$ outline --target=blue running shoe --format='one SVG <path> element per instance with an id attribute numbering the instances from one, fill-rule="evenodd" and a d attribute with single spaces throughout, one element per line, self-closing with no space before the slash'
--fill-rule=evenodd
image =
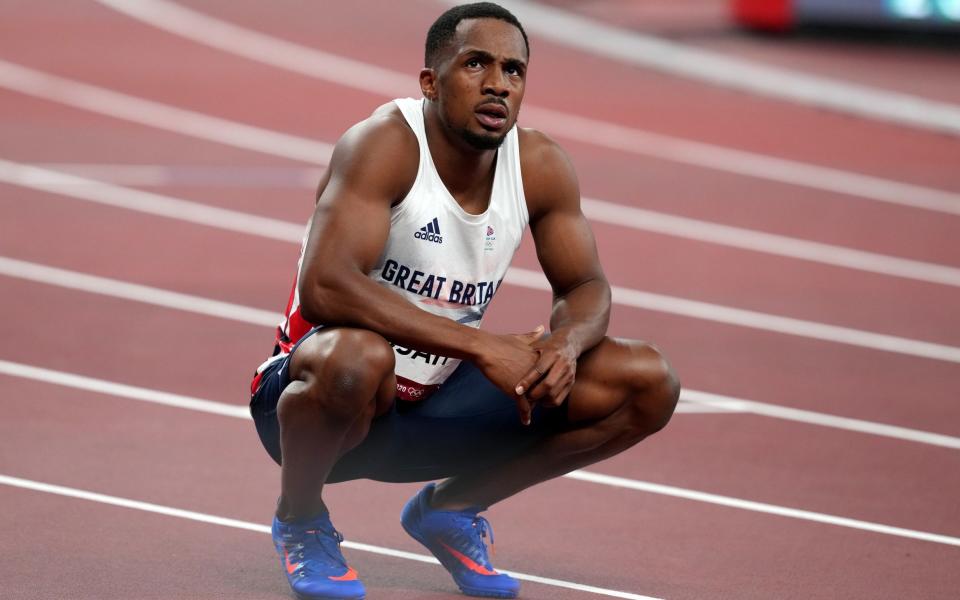
<path id="1" fill-rule="evenodd" d="M 290 585 L 296 596 L 303 600 L 362 600 L 365 596 L 365 589 L 355 570 L 348 566 L 340 550 L 343 537 L 332 525 L 327 512 L 306 522 L 284 522 L 274 517 L 272 528 L 272 535 L 275 548 L 279 555 Z"/>
<path id="2" fill-rule="evenodd" d="M 450 573 L 458 586 L 466 595 L 499 598 L 516 598 L 520 587 L 519 581 L 507 575 L 495 571 L 490 563 L 483 538 L 489 534 L 491 545 L 493 544 L 493 533 L 488 521 L 477 514 L 481 509 L 470 509 L 462 511 L 451 511 L 435 510 L 429 506 L 435 486 L 432 482 L 426 486 L 405 505 L 401 515 L 401 523 L 406 532 L 428 549 Z"/>

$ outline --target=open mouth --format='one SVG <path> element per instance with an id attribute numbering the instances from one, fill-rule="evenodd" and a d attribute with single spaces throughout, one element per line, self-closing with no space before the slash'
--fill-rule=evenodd
<path id="1" fill-rule="evenodd" d="M 475 111 L 476 118 L 484 128 L 495 130 L 503 128 L 507 121 L 508 112 L 507 108 L 502 105 L 495 103 L 487 103 L 478 107 Z"/>

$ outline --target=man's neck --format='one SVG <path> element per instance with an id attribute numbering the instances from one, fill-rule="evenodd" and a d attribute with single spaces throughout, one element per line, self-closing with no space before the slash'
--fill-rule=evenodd
<path id="1" fill-rule="evenodd" d="M 479 150 L 470 146 L 467 142 L 445 128 L 432 106 L 428 105 L 424 112 L 426 136 L 433 162 L 442 181 L 449 191 L 465 210 L 476 213 L 485 210 L 491 190 L 497 150 Z"/>

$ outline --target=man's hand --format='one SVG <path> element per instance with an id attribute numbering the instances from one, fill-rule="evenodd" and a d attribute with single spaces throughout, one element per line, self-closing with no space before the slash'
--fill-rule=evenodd
<path id="1" fill-rule="evenodd" d="M 525 393 L 530 405 L 538 403 L 552 407 L 560 406 L 569 394 L 574 384 L 578 359 L 580 352 L 571 342 L 559 334 L 543 340 L 538 340 L 531 346 L 540 354 L 537 361 L 518 383 L 516 393 Z"/>
<path id="2" fill-rule="evenodd" d="M 541 325 L 531 332 L 522 334 L 492 335 L 488 337 L 485 347 L 476 363 L 483 374 L 502 391 L 510 395 L 516 401 L 521 421 L 525 426 L 530 424 L 533 404 L 526 395 L 526 386 L 522 389 L 516 383 L 537 364 L 539 354 L 534 346 L 543 335 L 545 328 Z"/>

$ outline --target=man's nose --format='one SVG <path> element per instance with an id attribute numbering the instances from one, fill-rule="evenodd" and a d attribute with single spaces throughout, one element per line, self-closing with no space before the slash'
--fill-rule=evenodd
<path id="1" fill-rule="evenodd" d="M 485 95 L 492 95 L 502 98 L 506 98 L 510 93 L 506 78 L 503 72 L 498 69 L 490 69 L 488 74 L 483 83 L 482 93 Z"/>

